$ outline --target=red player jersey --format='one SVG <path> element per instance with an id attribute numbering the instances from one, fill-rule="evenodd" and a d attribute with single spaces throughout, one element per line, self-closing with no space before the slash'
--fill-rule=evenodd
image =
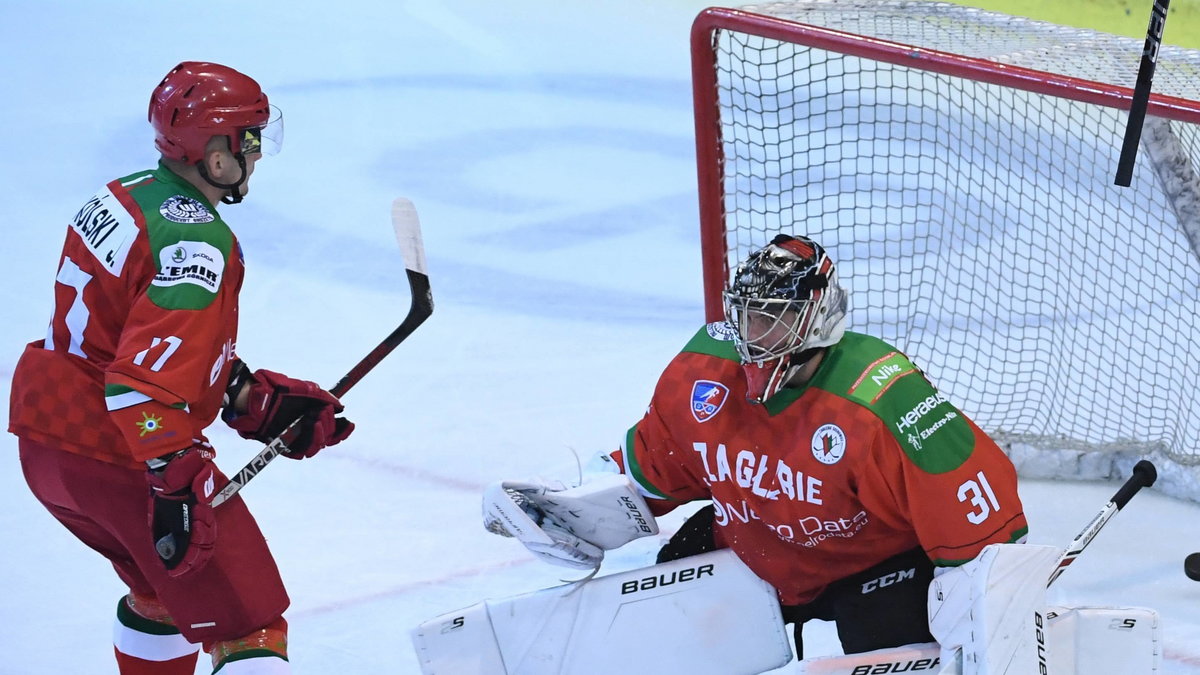
<path id="1" fill-rule="evenodd" d="M 747 401 L 744 377 L 728 324 L 715 322 L 700 330 L 662 374 L 645 417 L 629 431 L 623 448 L 613 455 L 649 498 L 652 509 L 660 515 L 687 501 L 711 499 L 715 507 L 717 541 L 732 548 L 748 566 L 777 589 L 784 605 L 812 602 L 829 583 L 868 568 L 896 554 L 921 546 L 937 566 L 951 566 L 971 560 L 986 544 L 1016 542 L 1028 533 L 1013 466 L 997 445 L 926 379 L 905 355 L 881 340 L 851 332 L 829 349 L 812 380 L 804 387 L 784 389 L 760 405 Z"/>
<path id="2" fill-rule="evenodd" d="M 161 165 L 156 170 L 140 172 L 111 182 L 84 204 L 69 225 L 55 285 L 55 306 L 46 337 L 27 346 L 15 369 L 10 402 L 10 432 L 36 441 L 115 464 L 144 468 L 144 460 L 190 446 L 219 412 L 235 349 L 237 326 L 237 299 L 244 271 L 240 248 L 232 232 L 197 188 Z"/>

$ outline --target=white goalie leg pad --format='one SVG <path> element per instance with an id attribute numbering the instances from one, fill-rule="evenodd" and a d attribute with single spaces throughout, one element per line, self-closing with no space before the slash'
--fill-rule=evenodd
<path id="1" fill-rule="evenodd" d="M 930 585 L 928 609 L 931 633 L 942 647 L 942 663 L 961 658 L 963 675 L 1026 675 L 1047 672 L 1046 616 L 1045 597 L 1047 581 L 1063 550 L 1058 547 L 1026 544 L 995 544 L 985 547 L 977 558 L 961 566 L 939 573 Z"/>
<path id="2" fill-rule="evenodd" d="M 1129 607 L 1050 607 L 1047 614 L 1051 649 L 1050 673 L 1068 675 L 1151 675 L 1159 672 L 1162 646 L 1159 615 L 1154 609 Z"/>
<path id="3" fill-rule="evenodd" d="M 921 675 L 957 675 L 961 672 L 956 662 L 945 663 L 941 661 L 940 646 L 936 643 L 918 643 L 904 646 L 842 656 L 817 657 L 799 662 L 796 672 L 803 675 L 870 675 L 888 673 L 917 673 Z"/>
<path id="4" fill-rule="evenodd" d="M 781 667 L 794 658 L 774 589 L 753 574 L 731 551 L 720 550 L 671 562 L 502 599 L 491 600 L 426 621 L 411 634 L 424 675 L 586 675 L 631 672 L 687 673 L 691 675 L 750 675 Z"/>

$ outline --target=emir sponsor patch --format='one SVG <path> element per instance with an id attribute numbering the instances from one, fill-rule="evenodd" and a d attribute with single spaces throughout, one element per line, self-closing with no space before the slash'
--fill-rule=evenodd
<path id="1" fill-rule="evenodd" d="M 183 195 L 175 195 L 165 200 L 159 207 L 159 212 L 165 219 L 175 223 L 190 224 L 201 224 L 215 221 L 215 216 L 199 201 Z"/>
<path id="2" fill-rule="evenodd" d="M 93 255 L 103 268 L 115 276 L 120 276 L 130 249 L 138 234 L 138 228 L 132 216 L 119 202 L 116 196 L 106 187 L 86 202 L 73 218 L 71 227 L 82 240 L 89 252 Z"/>
<path id="3" fill-rule="evenodd" d="M 834 424 L 824 424 L 814 432 L 811 443 L 812 452 L 815 458 L 824 464 L 831 465 L 836 463 L 842 459 L 846 450 L 846 437 L 842 429 Z"/>
<path id="4" fill-rule="evenodd" d="M 727 322 L 723 321 L 707 323 L 706 328 L 707 332 L 710 337 L 716 340 L 725 341 L 733 341 L 737 336 L 736 329 Z"/>
<path id="5" fill-rule="evenodd" d="M 708 421 L 720 411 L 728 398 L 729 392 L 728 387 L 721 383 L 705 380 L 698 380 L 694 382 L 691 394 L 691 408 L 694 418 L 701 423 Z"/>
<path id="6" fill-rule="evenodd" d="M 184 284 L 192 284 L 214 293 L 219 289 L 224 269 L 224 257 L 219 250 L 207 242 L 197 241 L 181 241 L 176 244 L 162 248 L 159 253 L 159 271 L 150 284 L 154 286 L 168 287 Z"/>

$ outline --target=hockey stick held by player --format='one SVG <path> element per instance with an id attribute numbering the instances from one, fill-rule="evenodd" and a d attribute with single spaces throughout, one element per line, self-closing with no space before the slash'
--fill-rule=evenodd
<path id="1" fill-rule="evenodd" d="M 312 457 L 323 448 L 339 443 L 351 434 L 355 425 L 343 417 L 335 416 L 345 409 L 337 398 L 313 382 L 291 378 L 276 372 L 261 369 L 252 373 L 240 360 L 235 363 L 230 383 L 234 405 L 226 405 L 222 414 L 223 420 L 244 438 L 266 443 L 281 435 L 295 423 L 291 437 L 285 440 L 288 450 L 284 455 L 293 459 Z"/>

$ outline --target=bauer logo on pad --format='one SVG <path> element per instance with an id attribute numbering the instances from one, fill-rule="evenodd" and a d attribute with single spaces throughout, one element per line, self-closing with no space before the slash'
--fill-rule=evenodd
<path id="1" fill-rule="evenodd" d="M 724 384 L 706 380 L 699 380 L 694 383 L 691 395 L 691 407 L 694 418 L 699 422 L 706 422 L 719 412 L 728 397 L 728 389 Z"/>

